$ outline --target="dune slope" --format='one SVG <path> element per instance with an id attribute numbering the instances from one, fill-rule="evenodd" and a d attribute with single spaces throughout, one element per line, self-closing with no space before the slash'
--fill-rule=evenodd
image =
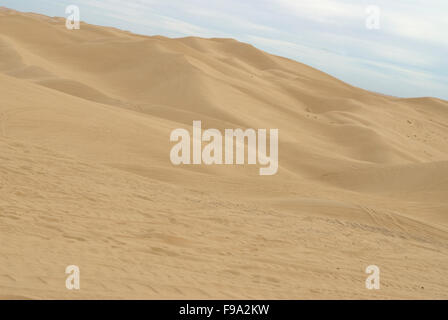
<path id="1" fill-rule="evenodd" d="M 1 9 L 0 18 L 0 299 L 97 298 L 179 299 L 198 298 L 271 298 L 294 299 L 319 298 L 448 299 L 448 102 L 433 98 L 399 99 L 361 90 L 305 65 L 258 50 L 253 46 L 230 39 L 144 37 L 115 29 L 82 23 L 80 30 L 67 31 L 64 19 Z M 204 128 L 279 128 L 279 173 L 274 176 L 258 176 L 258 166 L 173 166 L 170 161 L 170 132 L 177 128 L 191 129 L 193 120 L 201 120 Z M 75 264 L 81 268 L 81 291 L 70 291 L 65 288 L 65 266 Z M 381 291 L 366 290 L 364 269 L 371 264 L 381 267 Z"/>

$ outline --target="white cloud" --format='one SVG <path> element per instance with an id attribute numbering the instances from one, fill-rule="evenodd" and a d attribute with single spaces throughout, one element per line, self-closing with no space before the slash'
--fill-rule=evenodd
<path id="1" fill-rule="evenodd" d="M 303 18 L 325 23 L 332 23 L 341 22 L 340 19 L 363 19 L 365 7 L 357 1 L 346 2 L 342 0 L 337 1 L 333 0 L 276 0 L 278 4 L 289 12 Z"/>
<path id="2" fill-rule="evenodd" d="M 416 8 L 415 12 L 384 11 L 384 25 L 385 31 L 392 34 L 400 37 L 404 37 L 424 42 L 428 42 L 439 45 L 448 46 L 448 6 L 446 6 L 445 10 L 441 12 L 433 12 L 426 15 L 420 12 Z"/>

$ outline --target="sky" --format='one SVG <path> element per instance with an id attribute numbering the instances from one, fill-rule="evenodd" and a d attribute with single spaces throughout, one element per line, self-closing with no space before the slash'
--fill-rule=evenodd
<path id="1" fill-rule="evenodd" d="M 81 20 L 93 24 L 111 26 L 141 34 L 174 37 L 196 36 L 208 38 L 213 37 L 233 38 L 253 45 L 268 52 L 290 58 L 319 69 L 353 85 L 369 90 L 400 97 L 430 96 L 448 99 L 448 0 L 442 0 L 155 0 L 0 0 L 0 5 L 17 10 L 40 13 L 52 16 L 68 16 L 64 9 L 69 5 L 79 6 Z"/>

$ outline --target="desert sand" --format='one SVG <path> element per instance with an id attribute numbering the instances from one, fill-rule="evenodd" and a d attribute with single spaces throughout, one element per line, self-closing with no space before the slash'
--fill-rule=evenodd
<path id="1" fill-rule="evenodd" d="M 448 102 L 434 98 L 396 98 L 359 89 L 303 64 L 263 52 L 250 45 L 230 39 L 170 38 L 137 35 L 116 29 L 81 23 L 81 30 L 66 30 L 64 19 L 0 9 L 0 299 L 341 299 L 448 299 Z M 273 176 L 258 176 L 258 166 L 174 166 L 170 161 L 170 132 L 177 128 L 191 129 L 193 120 L 201 120 L 204 128 L 279 128 L 279 172 Z M 376 264 L 381 270 L 381 290 L 365 289 L 365 267 Z M 81 269 L 81 290 L 67 291 L 65 267 L 76 264 Z"/>

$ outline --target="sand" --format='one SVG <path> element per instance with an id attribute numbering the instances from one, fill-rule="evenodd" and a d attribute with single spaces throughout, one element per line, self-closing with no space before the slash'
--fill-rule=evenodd
<path id="1" fill-rule="evenodd" d="M 146 37 L 115 29 L 81 23 L 81 30 L 66 30 L 64 19 L 1 9 L 0 20 L 0 299 L 317 299 L 448 299 L 448 102 L 434 98 L 401 99 L 362 90 L 298 62 L 275 56 L 233 39 L 221 39 Z M 258 166 L 174 166 L 170 161 L 170 132 L 177 128 L 191 129 L 193 120 L 201 120 L 203 128 L 279 128 L 279 170 L 276 176 L 258 176 Z M 76 264 L 81 269 L 81 290 L 67 291 L 65 267 Z M 365 268 L 371 264 L 381 268 L 381 290 L 367 290 Z"/>

